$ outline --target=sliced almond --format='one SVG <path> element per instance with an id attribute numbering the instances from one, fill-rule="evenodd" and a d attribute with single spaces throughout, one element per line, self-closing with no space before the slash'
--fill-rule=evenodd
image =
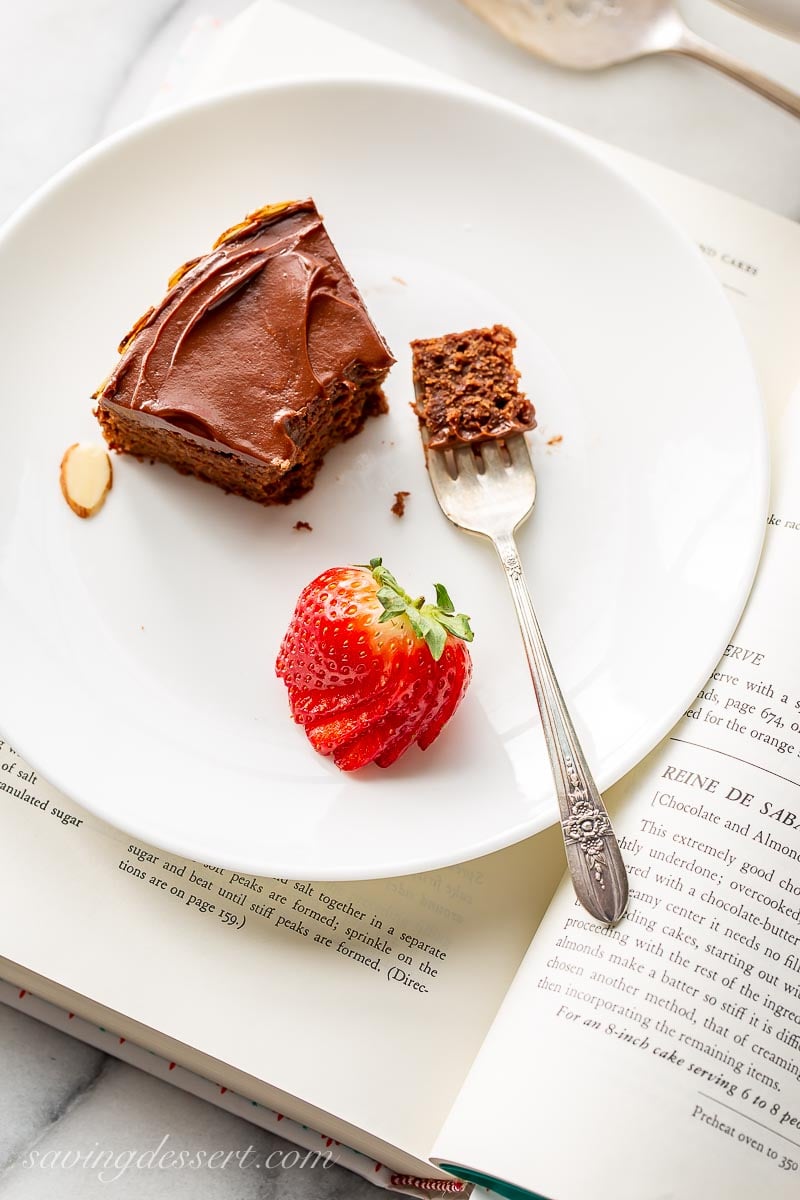
<path id="1" fill-rule="evenodd" d="M 102 506 L 113 482 L 111 461 L 105 449 L 99 445 L 88 443 L 75 443 L 68 448 L 61 461 L 60 482 L 62 493 L 70 508 L 81 518 L 87 518 L 95 514 Z"/>

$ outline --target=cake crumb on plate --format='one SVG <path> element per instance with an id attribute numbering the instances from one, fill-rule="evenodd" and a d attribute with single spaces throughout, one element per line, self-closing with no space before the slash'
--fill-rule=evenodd
<path id="1" fill-rule="evenodd" d="M 411 495 L 409 491 L 396 491 L 394 503 L 391 507 L 391 512 L 400 519 L 405 515 L 406 502 L 407 498 Z"/>

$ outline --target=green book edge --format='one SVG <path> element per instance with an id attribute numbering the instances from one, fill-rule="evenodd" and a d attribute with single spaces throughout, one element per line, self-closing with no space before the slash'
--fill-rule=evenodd
<path id="1" fill-rule="evenodd" d="M 439 1168 L 462 1180 L 479 1185 L 506 1198 L 506 1200 L 549 1200 L 547 1198 L 499 1179 L 468 1168 L 457 1167 L 446 1163 L 438 1163 Z"/>

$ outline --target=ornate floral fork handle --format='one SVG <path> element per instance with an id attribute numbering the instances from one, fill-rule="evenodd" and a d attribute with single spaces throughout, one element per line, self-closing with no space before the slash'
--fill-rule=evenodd
<path id="1" fill-rule="evenodd" d="M 506 573 L 524 644 L 555 783 L 568 864 L 576 894 L 583 906 L 600 921 L 612 926 L 623 917 L 628 903 L 628 880 L 618 844 L 600 794 L 588 767 L 553 669 L 535 614 L 514 537 L 509 533 L 491 537 Z"/>
<path id="2" fill-rule="evenodd" d="M 534 613 L 513 533 L 532 514 L 536 496 L 536 478 L 525 437 L 521 434 L 457 446 L 452 451 L 431 450 L 423 429 L 429 478 L 443 513 L 457 528 L 492 541 L 506 572 L 523 639 L 555 783 L 568 864 L 578 899 L 594 917 L 611 926 L 625 914 L 628 896 L 627 876 L 616 839 L 598 790 L 587 765 L 558 684 Z"/>

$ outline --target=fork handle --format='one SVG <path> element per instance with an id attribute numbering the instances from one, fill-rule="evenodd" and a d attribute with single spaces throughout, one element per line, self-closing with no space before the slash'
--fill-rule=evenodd
<path id="1" fill-rule="evenodd" d="M 775 81 L 766 77 L 730 55 L 721 49 L 685 29 L 681 34 L 676 43 L 668 48 L 670 52 L 692 57 L 720 71 L 742 84 L 750 88 L 795 117 L 800 117 L 800 94 L 791 91 Z"/>
<path id="2" fill-rule="evenodd" d="M 568 865 L 577 898 L 587 911 L 604 924 L 613 925 L 625 915 L 628 899 L 628 879 L 618 844 L 600 794 L 588 767 L 552 666 L 536 617 L 513 534 L 493 538 L 494 545 L 505 571 L 523 639 L 556 789 Z"/>

